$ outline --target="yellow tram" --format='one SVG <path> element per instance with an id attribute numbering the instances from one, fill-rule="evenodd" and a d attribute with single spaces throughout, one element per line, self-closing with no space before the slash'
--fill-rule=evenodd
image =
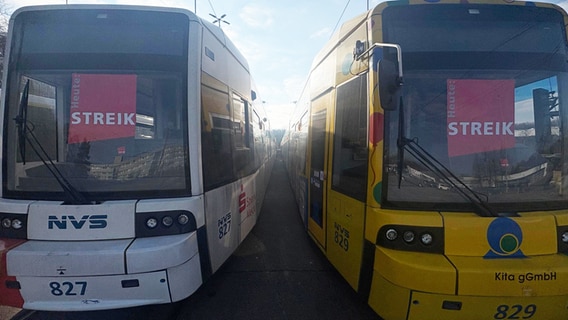
<path id="1" fill-rule="evenodd" d="M 563 128 L 568 119 L 568 45 L 566 37 L 567 14 L 553 4 L 510 1 L 462 1 L 412 0 L 386 2 L 344 24 L 315 58 L 282 148 L 302 218 L 310 235 L 345 279 L 383 319 L 568 319 L 568 197 L 568 130 Z"/>

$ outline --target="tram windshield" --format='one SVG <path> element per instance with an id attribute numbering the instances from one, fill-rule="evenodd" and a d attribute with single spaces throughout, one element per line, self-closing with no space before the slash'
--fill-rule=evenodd
<path id="1" fill-rule="evenodd" d="M 14 23 L 11 54 L 6 88 L 3 174 L 4 196 L 16 198 L 64 200 L 69 188 L 91 200 L 157 197 L 164 195 L 187 194 L 190 188 L 188 175 L 186 89 L 188 18 L 182 14 L 119 10 L 63 10 L 21 12 Z"/>
<path id="2" fill-rule="evenodd" d="M 386 42 L 401 44 L 405 81 L 403 88 L 403 117 L 396 111 L 387 113 L 387 129 L 386 202 L 392 205 L 428 209 L 457 209 L 462 202 L 465 211 L 468 201 L 455 190 L 455 178 L 441 177 L 420 158 L 406 152 L 401 160 L 397 142 L 399 135 L 399 125 L 403 125 L 402 136 L 415 141 L 447 168 L 477 195 L 498 210 L 521 211 L 531 209 L 549 209 L 565 207 L 568 196 L 566 185 L 568 170 L 566 151 L 567 135 L 565 127 L 567 119 L 568 84 L 567 47 L 563 17 L 559 12 L 546 8 L 515 6 L 416 6 L 386 8 L 383 17 Z"/>

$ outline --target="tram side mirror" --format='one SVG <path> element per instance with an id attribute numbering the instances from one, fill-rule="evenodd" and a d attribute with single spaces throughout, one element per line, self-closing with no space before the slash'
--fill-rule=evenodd
<path id="1" fill-rule="evenodd" d="M 378 79 L 380 102 L 383 109 L 387 111 L 393 111 L 398 109 L 400 98 L 402 82 L 399 76 L 399 72 L 394 62 L 382 59 L 378 63 Z"/>

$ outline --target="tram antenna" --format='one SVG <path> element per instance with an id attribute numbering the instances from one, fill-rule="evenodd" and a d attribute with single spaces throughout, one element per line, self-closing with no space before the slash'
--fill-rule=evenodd
<path id="1" fill-rule="evenodd" d="M 208 14 L 216 20 L 213 20 L 212 23 L 214 24 L 218 24 L 218 25 L 221 29 L 221 22 L 225 23 L 229 25 L 231 24 L 228 21 L 224 20 L 224 17 L 226 17 L 226 14 L 224 14 L 219 17 L 213 14 Z"/>
<path id="2" fill-rule="evenodd" d="M 229 25 L 231 24 L 228 21 L 224 20 L 224 17 L 226 17 L 226 14 L 224 14 L 219 17 L 218 17 L 212 4 L 211 0 L 208 0 L 210 6 L 213 12 L 213 14 L 210 13 L 209 15 L 215 19 L 211 22 L 218 25 L 220 29 L 221 27 L 221 22 L 223 22 Z"/>

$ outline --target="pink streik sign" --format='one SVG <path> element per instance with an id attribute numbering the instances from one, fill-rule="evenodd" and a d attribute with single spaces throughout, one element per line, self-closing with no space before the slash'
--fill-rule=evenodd
<path id="1" fill-rule="evenodd" d="M 130 137 L 134 137 L 136 122 L 136 87 L 137 79 L 136 75 L 98 74 L 82 74 L 74 73 L 72 78 L 70 118 L 68 144 Z"/>
<path id="2" fill-rule="evenodd" d="M 447 121 L 448 155 L 451 157 L 505 149 L 514 147 L 515 143 L 514 130 L 514 93 L 515 85 L 514 80 L 479 80 L 447 79 Z"/>

